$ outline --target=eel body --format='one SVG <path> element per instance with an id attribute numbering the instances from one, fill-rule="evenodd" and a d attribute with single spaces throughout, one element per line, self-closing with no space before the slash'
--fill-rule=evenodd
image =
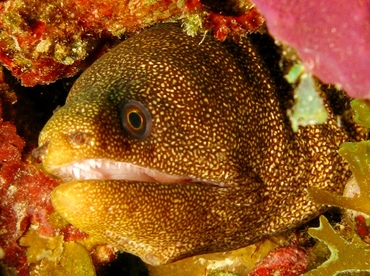
<path id="1" fill-rule="evenodd" d="M 348 167 L 337 153 L 340 143 L 351 139 L 351 135 L 338 125 L 337 119 L 329 109 L 329 119 L 324 125 L 301 127 L 296 134 L 291 129 L 280 90 L 253 41 L 246 37 L 238 44 L 218 42 L 210 36 L 188 37 L 177 24 L 160 24 L 126 40 L 102 57 L 83 73 L 75 83 L 64 106 L 53 115 L 40 134 L 38 150 L 46 170 L 67 180 L 52 193 L 52 202 L 56 210 L 71 223 L 97 239 L 140 257 L 149 264 L 159 265 L 197 254 L 236 249 L 276 233 L 298 226 L 322 212 L 326 206 L 318 206 L 309 200 L 306 189 L 313 186 L 340 193 L 349 175 Z"/>

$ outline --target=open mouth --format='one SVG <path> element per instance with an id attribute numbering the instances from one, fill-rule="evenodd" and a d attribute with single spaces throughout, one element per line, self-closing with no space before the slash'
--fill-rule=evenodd
<path id="1" fill-rule="evenodd" d="M 150 182 L 173 183 L 198 182 L 205 182 L 195 178 L 172 175 L 155 170 L 139 166 L 124 162 L 120 162 L 104 159 L 88 159 L 74 162 L 58 168 L 53 173 L 66 181 L 77 180 L 100 179 L 112 179 L 133 181 Z M 215 185 L 215 183 L 206 183 Z"/>

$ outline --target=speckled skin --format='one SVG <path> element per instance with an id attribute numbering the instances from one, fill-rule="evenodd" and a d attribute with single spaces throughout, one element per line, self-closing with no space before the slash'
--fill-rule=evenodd
<path id="1" fill-rule="evenodd" d="M 198 183 L 148 183 L 120 180 L 78 180 L 61 185 L 53 193 L 53 205 L 60 214 L 77 227 L 103 241 L 139 256 L 146 262 L 154 265 L 163 264 L 196 254 L 235 249 L 249 244 L 262 238 L 302 224 L 324 210 L 325 206 L 317 206 L 307 198 L 306 188 L 313 186 L 340 193 L 349 175 L 347 166 L 336 152 L 340 143 L 350 139 L 346 131 L 337 125 L 337 118 L 330 112 L 328 121 L 325 125 L 300 128 L 299 133 L 293 133 L 287 119 L 280 91 L 253 43 L 248 39 L 243 39 L 239 45 L 217 42 L 211 37 L 189 37 L 175 24 L 163 24 L 145 31 L 123 42 L 91 66 L 76 82 L 69 95 L 66 105 L 57 111 L 42 131 L 39 142 L 45 151 L 43 162 L 46 169 L 53 173 L 58 167 L 76 160 L 102 158 L 123 161 L 175 175 L 188 176 L 203 180 Z M 123 103 L 126 99 L 134 99 L 146 106 L 152 117 L 152 132 L 144 139 L 132 138 L 123 130 L 119 113 Z"/>

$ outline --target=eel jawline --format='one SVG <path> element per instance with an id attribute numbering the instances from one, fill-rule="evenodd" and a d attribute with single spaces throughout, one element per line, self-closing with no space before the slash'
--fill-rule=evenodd
<path id="1" fill-rule="evenodd" d="M 135 165 L 129 163 L 103 159 L 89 159 L 78 161 L 62 166 L 54 170 L 53 174 L 57 175 L 66 181 L 77 180 L 106 180 L 111 179 L 132 181 L 149 182 L 172 183 L 184 183 L 195 182 L 208 184 L 210 185 L 225 186 L 219 183 L 209 182 L 194 178 L 167 174 L 156 170 Z"/>

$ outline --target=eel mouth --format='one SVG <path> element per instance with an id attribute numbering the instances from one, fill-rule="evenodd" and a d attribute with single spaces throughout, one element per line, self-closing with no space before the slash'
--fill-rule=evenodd
<path id="1" fill-rule="evenodd" d="M 168 183 L 183 183 L 196 182 L 220 186 L 220 184 L 206 181 L 191 177 L 172 175 L 152 169 L 128 163 L 104 159 L 88 159 L 70 163 L 66 165 L 54 169 L 52 173 L 56 175 L 65 181 L 80 180 L 106 180 L 111 179 L 131 181 Z"/>

